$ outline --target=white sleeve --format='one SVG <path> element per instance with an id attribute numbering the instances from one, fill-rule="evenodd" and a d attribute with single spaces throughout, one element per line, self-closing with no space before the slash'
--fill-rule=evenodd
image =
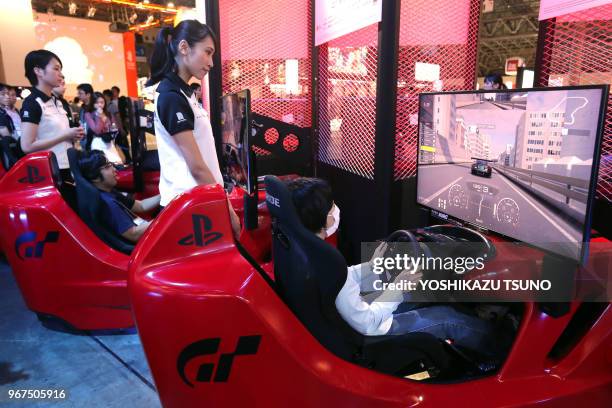
<path id="1" fill-rule="evenodd" d="M 389 301 L 375 301 L 369 304 L 361 299 L 360 292 L 360 271 L 361 265 L 353 265 L 348 268 L 346 282 L 338 294 L 335 303 L 339 313 L 348 324 L 354 329 L 364 335 L 384 335 L 389 331 L 393 319 L 392 315 L 402 301 L 401 291 L 388 297 Z"/>

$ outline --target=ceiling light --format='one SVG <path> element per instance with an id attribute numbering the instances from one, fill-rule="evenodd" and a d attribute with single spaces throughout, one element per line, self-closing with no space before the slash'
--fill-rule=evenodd
<path id="1" fill-rule="evenodd" d="M 175 8 L 175 6 L 173 2 L 168 2 L 167 4 L 167 8 Z"/>
<path id="2" fill-rule="evenodd" d="M 77 6 L 75 2 L 70 2 L 68 7 L 68 11 L 70 15 L 75 15 L 77 11 Z"/>
<path id="3" fill-rule="evenodd" d="M 97 10 L 93 5 L 89 7 L 86 16 L 89 18 L 93 18 L 95 15 L 97 11 Z"/>
<path id="4" fill-rule="evenodd" d="M 147 18 L 145 24 L 150 24 L 152 23 L 154 19 L 153 15 L 149 14 Z"/>
<path id="5" fill-rule="evenodd" d="M 148 4 L 151 2 L 148 0 L 144 0 L 143 2 L 144 4 Z"/>
<path id="6" fill-rule="evenodd" d="M 135 11 L 129 18 L 129 22 L 132 24 L 138 19 L 138 15 Z"/>

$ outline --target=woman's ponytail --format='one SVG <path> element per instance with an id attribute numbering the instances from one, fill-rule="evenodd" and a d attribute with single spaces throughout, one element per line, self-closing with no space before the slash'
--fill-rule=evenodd
<path id="1" fill-rule="evenodd" d="M 151 78 L 147 81 L 146 86 L 151 86 L 161 81 L 166 73 L 170 72 L 175 64 L 174 57 L 170 47 L 170 37 L 173 33 L 172 27 L 164 27 L 159 32 L 156 38 L 154 49 L 150 60 Z"/>
<path id="2" fill-rule="evenodd" d="M 192 47 L 198 42 L 203 40 L 207 37 L 211 37 L 216 44 L 216 37 L 212 30 L 206 25 L 196 20 L 184 20 L 175 27 L 165 27 L 161 29 L 157 36 L 153 53 L 150 60 L 151 78 L 147 81 L 146 86 L 151 86 L 161 81 L 165 75 L 173 70 L 176 64 L 175 59 L 178 47 L 180 41 L 185 40 Z"/>

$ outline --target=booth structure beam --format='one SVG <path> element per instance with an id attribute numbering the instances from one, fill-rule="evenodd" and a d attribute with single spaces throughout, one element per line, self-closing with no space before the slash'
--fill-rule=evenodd
<path id="1" fill-rule="evenodd" d="M 400 1 L 394 0 L 382 0 L 382 18 L 379 26 L 376 106 L 375 149 L 374 177 L 377 200 L 380 210 L 376 215 L 377 236 L 382 236 L 387 234 L 390 228 L 391 220 L 391 199 L 392 193 L 391 186 L 393 182 L 395 149 L 396 110 L 397 98 L 397 73 L 399 38 L 400 10 Z"/>
<path id="2" fill-rule="evenodd" d="M 317 113 L 319 101 L 319 94 L 318 90 L 319 82 L 319 67 L 318 48 L 315 44 L 315 20 L 316 4 L 315 0 L 310 2 L 311 14 L 310 24 L 311 26 L 311 31 L 309 40 L 311 49 L 311 84 L 311 132 L 312 172 L 312 176 L 317 177 L 319 142 L 319 121 Z"/>
<path id="3" fill-rule="evenodd" d="M 221 47 L 221 35 L 219 11 L 219 0 L 206 0 L 205 6 L 206 14 L 206 23 L 213 31 L 217 37 L 216 51 L 213 56 L 213 67 L 208 74 L 209 86 L 210 114 L 211 124 L 215 140 L 218 157 L 221 151 L 221 103 L 220 99 L 222 95 L 222 70 Z"/>
<path id="4" fill-rule="evenodd" d="M 545 58 L 545 51 L 547 36 L 547 34 L 551 27 L 554 27 L 555 18 L 541 21 L 539 25 L 539 30 L 535 61 L 534 84 L 535 87 L 548 87 L 548 79 L 546 74 L 549 72 L 550 66 L 550 58 Z M 554 37 L 554 31 L 550 33 L 550 37 Z"/>

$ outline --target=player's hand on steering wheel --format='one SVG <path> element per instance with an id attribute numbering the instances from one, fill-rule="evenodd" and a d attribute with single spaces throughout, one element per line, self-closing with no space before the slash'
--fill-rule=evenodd
<path id="1" fill-rule="evenodd" d="M 372 269 L 373 271 L 373 266 L 375 258 L 383 258 L 388 247 L 388 243 L 384 241 L 382 241 L 375 250 L 373 254 L 373 255 L 368 263 L 371 271 Z"/>

